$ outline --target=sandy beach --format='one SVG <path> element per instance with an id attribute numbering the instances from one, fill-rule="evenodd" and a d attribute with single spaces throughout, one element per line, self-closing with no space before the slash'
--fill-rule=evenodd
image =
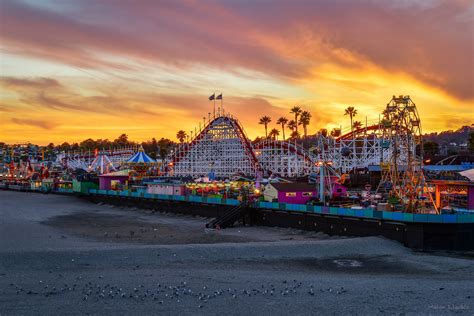
<path id="1" fill-rule="evenodd" d="M 76 197 L 0 191 L 0 315 L 105 314 L 177 314 L 194 315 L 199 314 L 302 315 L 325 314 L 408 314 L 417 315 L 474 314 L 474 259 L 468 253 L 424 253 L 414 252 L 395 242 L 376 237 L 363 238 L 331 237 L 320 233 L 268 227 L 235 227 L 219 231 L 205 229 L 206 218 L 174 215 L 91 203 Z"/>

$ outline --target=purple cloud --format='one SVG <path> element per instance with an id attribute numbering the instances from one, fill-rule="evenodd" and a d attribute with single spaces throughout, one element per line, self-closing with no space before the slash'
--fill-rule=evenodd
<path id="1" fill-rule="evenodd" d="M 137 63 L 148 61 L 183 67 L 203 64 L 229 71 L 248 69 L 289 80 L 305 77 L 313 66 L 328 61 L 350 67 L 357 67 L 366 60 L 388 71 L 407 73 L 428 84 L 442 89 L 460 99 L 474 99 L 473 45 L 472 31 L 474 27 L 473 4 L 467 1 L 412 2 L 400 1 L 283 1 L 276 0 L 251 2 L 239 1 L 216 2 L 172 1 L 159 2 L 101 1 L 78 3 L 74 2 L 65 10 L 50 10 L 10 1 L 2 3 L 2 31 L 0 35 L 4 50 L 30 56 L 45 58 L 80 67 L 98 69 L 111 68 L 128 70 L 134 65 L 110 61 L 108 55 L 128 58 Z M 336 53 L 343 50 L 363 58 L 360 62 L 347 62 Z"/>

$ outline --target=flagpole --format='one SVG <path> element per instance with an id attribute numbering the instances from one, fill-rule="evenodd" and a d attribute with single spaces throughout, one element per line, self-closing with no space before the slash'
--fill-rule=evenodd
<path id="1" fill-rule="evenodd" d="M 215 115 L 216 110 L 215 99 L 215 93 L 214 91 L 214 96 L 213 100 L 214 104 L 214 117 Z"/>

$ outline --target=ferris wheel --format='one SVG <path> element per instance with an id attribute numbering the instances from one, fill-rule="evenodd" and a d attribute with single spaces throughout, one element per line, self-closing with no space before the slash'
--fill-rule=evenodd
<path id="1" fill-rule="evenodd" d="M 424 178 L 422 170 L 422 152 L 423 148 L 421 124 L 418 112 L 416 106 L 409 96 L 393 96 L 383 113 L 384 118 L 381 122 L 382 134 L 382 147 L 386 149 L 388 153 L 386 156 L 382 155 L 380 164 L 382 171 L 382 180 L 379 185 L 378 192 L 382 189 L 389 193 L 391 197 L 399 200 L 398 204 L 403 206 L 404 210 L 411 212 L 415 211 L 421 207 L 419 202 L 424 192 Z"/>

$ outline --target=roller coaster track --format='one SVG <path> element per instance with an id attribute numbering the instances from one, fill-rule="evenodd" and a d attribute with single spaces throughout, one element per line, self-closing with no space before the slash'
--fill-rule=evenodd
<path id="1" fill-rule="evenodd" d="M 209 121 L 197 134 L 189 143 L 182 143 L 172 158 L 172 164 L 178 173 L 184 174 L 186 171 L 180 169 L 180 164 L 187 167 L 190 174 L 199 172 L 194 169 L 204 170 L 203 164 L 213 160 L 220 161 L 219 167 L 225 170 L 227 176 L 235 164 L 235 172 L 239 172 L 238 164 L 245 171 L 255 173 L 261 171 L 260 165 L 253 149 L 252 145 L 239 121 L 234 117 L 228 114 L 222 114 Z M 241 153 L 239 154 L 238 150 L 243 150 L 243 159 L 249 163 L 247 165 L 243 165 Z M 221 150 L 219 146 L 232 146 L 227 150 Z M 235 144 L 236 138 L 240 144 L 240 147 Z M 193 155 L 194 149 L 200 156 Z M 210 166 L 209 171 L 214 168 L 218 166 Z"/>

